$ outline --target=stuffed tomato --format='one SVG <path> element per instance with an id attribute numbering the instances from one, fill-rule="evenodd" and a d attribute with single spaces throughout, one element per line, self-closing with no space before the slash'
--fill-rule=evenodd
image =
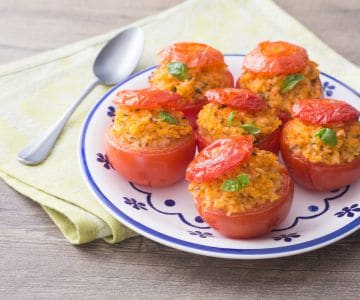
<path id="1" fill-rule="evenodd" d="M 246 89 L 223 88 L 208 90 L 205 95 L 210 103 L 204 106 L 199 113 L 197 121 L 197 141 L 198 149 L 201 150 L 217 139 L 247 135 L 252 137 L 257 148 L 273 152 L 277 155 L 279 148 L 281 129 L 280 131 L 281 122 L 274 109 L 269 109 L 267 104 L 261 96 Z"/>
<path id="2" fill-rule="evenodd" d="M 257 93 L 261 93 L 268 102 L 271 107 L 277 109 L 284 124 L 291 118 L 291 108 L 296 101 L 300 99 L 313 98 L 320 98 L 322 95 L 322 88 L 316 63 L 309 60 L 307 52 L 304 48 L 286 42 L 280 41 L 272 42 L 266 41 L 258 44 L 258 46 L 247 54 L 244 59 L 243 66 L 243 71 L 237 82 L 237 87 L 247 88 Z"/>
<path id="3" fill-rule="evenodd" d="M 114 123 L 108 129 L 105 135 L 105 145 L 106 153 L 111 164 L 117 172 L 130 181 L 145 186 L 165 186 L 170 185 L 184 178 L 187 166 L 194 157 L 196 145 L 193 130 L 188 121 L 179 110 L 179 95 L 173 92 L 154 89 L 145 89 L 141 90 L 127 90 L 119 91 L 114 100 L 117 107 Z"/>
<path id="4" fill-rule="evenodd" d="M 196 126 L 196 117 L 203 105 L 207 103 L 204 93 L 209 89 L 220 87 L 233 87 L 234 83 L 232 74 L 229 71 L 225 63 L 223 54 L 219 51 L 205 44 L 186 42 L 173 44 L 161 50 L 158 56 L 160 61 L 160 65 L 152 74 L 149 80 L 151 86 L 165 90 L 170 90 L 178 93 L 182 97 L 182 101 L 184 105 L 182 111 L 189 120 L 192 126 Z"/>
<path id="5" fill-rule="evenodd" d="M 288 122 L 283 129 L 281 140 L 281 153 L 284 161 L 288 168 L 290 174 L 296 182 L 302 186 L 311 190 L 322 191 L 328 191 L 345 186 L 352 183 L 360 177 L 360 134 L 359 111 L 345 102 L 331 99 L 307 99 L 295 104 L 292 112 L 294 119 Z"/>
<path id="6" fill-rule="evenodd" d="M 190 181 L 189 189 L 193 196 L 196 208 L 199 214 L 210 226 L 224 235 L 231 238 L 252 238 L 266 234 L 283 221 L 288 214 L 292 203 L 294 189 L 294 185 L 286 170 L 278 161 L 276 156 L 270 152 L 253 148 L 252 139 L 246 135 L 234 138 L 228 138 L 217 140 L 200 152 L 190 164 L 186 173 L 186 179 Z"/>

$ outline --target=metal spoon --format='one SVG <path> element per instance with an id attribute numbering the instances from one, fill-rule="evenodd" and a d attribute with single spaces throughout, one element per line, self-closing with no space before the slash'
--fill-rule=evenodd
<path id="1" fill-rule="evenodd" d="M 40 163 L 46 159 L 56 142 L 62 130 L 78 106 L 95 87 L 100 84 L 108 85 L 112 85 L 128 77 L 133 71 L 137 65 L 143 52 L 144 36 L 142 30 L 136 27 L 132 27 L 118 34 L 105 45 L 98 55 L 93 66 L 93 71 L 97 79 L 85 89 L 80 97 L 66 112 L 45 134 L 41 139 L 32 143 L 17 154 L 17 159 L 21 162 L 27 165 L 35 165 Z"/>

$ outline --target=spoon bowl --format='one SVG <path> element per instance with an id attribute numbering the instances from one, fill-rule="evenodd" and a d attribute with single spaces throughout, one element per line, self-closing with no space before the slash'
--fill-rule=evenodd
<path id="1" fill-rule="evenodd" d="M 100 81 L 102 84 L 109 85 L 114 85 L 131 74 L 137 65 L 141 57 L 144 38 L 143 31 L 137 27 L 133 27 L 124 31 L 109 41 L 102 49 L 96 58 L 92 68 L 95 75 Z"/>
<path id="2" fill-rule="evenodd" d="M 131 27 L 119 33 L 106 44 L 99 53 L 93 65 L 93 71 L 97 79 L 86 88 L 78 100 L 72 104 L 61 118 L 38 140 L 30 144 L 17 154 L 17 159 L 22 163 L 28 165 L 36 165 L 44 161 L 50 153 L 63 129 L 75 110 L 91 91 L 99 84 L 112 85 L 121 81 L 128 77 L 135 69 L 142 55 L 144 40 L 144 36 L 142 30 L 137 27 Z"/>

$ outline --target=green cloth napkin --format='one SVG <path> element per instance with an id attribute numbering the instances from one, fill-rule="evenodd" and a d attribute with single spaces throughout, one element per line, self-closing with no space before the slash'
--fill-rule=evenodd
<path id="1" fill-rule="evenodd" d="M 96 55 L 105 42 L 122 29 L 0 67 L 0 177 L 16 190 L 40 204 L 70 242 L 74 244 L 86 243 L 101 237 L 113 244 L 136 234 L 118 222 L 104 210 L 87 189 L 80 175 L 77 159 L 77 142 L 81 124 L 90 108 L 106 91 L 106 87 L 98 87 L 79 108 L 65 129 L 52 153 L 45 163 L 32 167 L 21 165 L 15 158 L 17 152 L 34 139 L 42 134 L 79 95 L 83 88 L 93 80 L 92 63 Z M 146 39 L 144 53 L 138 69 L 147 67 L 156 63 L 156 52 L 162 47 L 175 41 L 198 41 L 208 43 L 226 53 L 246 53 L 262 40 L 287 40 L 303 46 L 308 50 L 311 58 L 319 63 L 321 70 L 333 75 L 355 88 L 359 88 L 360 72 L 358 68 L 333 51 L 299 23 L 269 0 L 190 0 L 157 15 L 134 23 L 144 29 Z"/>

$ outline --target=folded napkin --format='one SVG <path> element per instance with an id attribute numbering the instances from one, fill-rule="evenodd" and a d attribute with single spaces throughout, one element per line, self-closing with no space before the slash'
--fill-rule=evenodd
<path id="1" fill-rule="evenodd" d="M 92 63 L 96 55 L 105 42 L 122 29 L 0 67 L 0 177 L 16 190 L 40 204 L 70 242 L 74 244 L 86 243 L 98 238 L 102 238 L 111 243 L 118 242 L 135 234 L 110 216 L 90 193 L 81 178 L 77 160 L 77 142 L 81 124 L 90 108 L 106 91 L 106 87 L 99 87 L 87 97 L 86 101 L 80 106 L 66 127 L 53 151 L 44 164 L 32 167 L 21 165 L 16 159 L 16 153 L 26 145 L 42 134 L 79 95 L 83 88 L 93 80 Z M 311 58 L 319 63 L 321 70 L 334 75 L 355 88 L 359 88 L 360 80 L 360 70 L 333 51 L 299 23 L 269 0 L 214 0 L 210 1 L 190 0 L 157 15 L 134 23 L 143 28 L 145 35 L 145 50 L 139 69 L 155 64 L 158 49 L 175 41 L 198 41 L 208 43 L 226 53 L 246 53 L 262 40 L 287 40 L 303 46 L 308 50 Z"/>

